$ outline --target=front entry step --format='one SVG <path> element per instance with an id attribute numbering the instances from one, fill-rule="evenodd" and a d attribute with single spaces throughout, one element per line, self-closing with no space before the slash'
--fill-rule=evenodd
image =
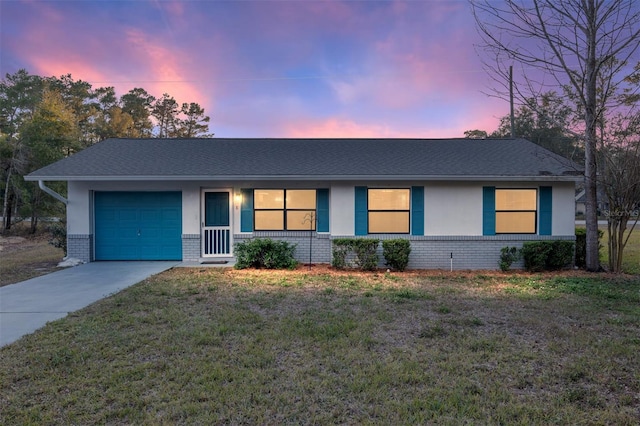
<path id="1" fill-rule="evenodd" d="M 202 257 L 197 261 L 202 265 L 227 265 L 233 263 L 235 263 L 235 259 L 230 257 L 231 258 L 224 258 L 222 259 L 218 257 L 214 258 L 208 257 Z"/>

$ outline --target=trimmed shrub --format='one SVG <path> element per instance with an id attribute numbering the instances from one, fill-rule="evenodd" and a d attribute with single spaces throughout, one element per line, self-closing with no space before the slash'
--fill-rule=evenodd
<path id="1" fill-rule="evenodd" d="M 521 259 L 522 255 L 522 251 L 516 247 L 503 247 L 501 250 L 499 266 L 502 271 L 508 271 L 513 263 Z"/>
<path id="2" fill-rule="evenodd" d="M 571 241 L 555 240 L 557 241 L 540 241 L 524 242 L 522 250 L 522 256 L 524 260 L 524 264 L 526 269 L 531 272 L 537 272 L 547 270 L 555 270 L 563 268 L 572 263 L 573 257 L 574 243 Z"/>
<path id="3" fill-rule="evenodd" d="M 290 244 L 285 241 L 275 241 L 271 239 L 261 239 L 257 238 L 235 244 L 236 269 L 254 268 L 279 269 L 292 269 L 296 267 L 298 263 L 294 258 L 295 244 Z"/>
<path id="4" fill-rule="evenodd" d="M 332 266 L 342 269 L 351 265 L 362 270 L 373 270 L 377 267 L 378 261 L 377 249 L 379 244 L 379 239 L 355 238 L 339 238 L 332 241 L 333 247 L 332 251 L 333 255 L 332 262 Z M 353 258 L 352 262 L 348 261 L 351 254 Z"/>
<path id="5" fill-rule="evenodd" d="M 575 266 L 582 268 L 586 267 L 586 228 L 576 228 L 575 233 L 576 237 Z M 603 231 L 599 229 L 598 232 L 598 241 L 600 241 L 603 235 Z M 598 243 L 598 251 L 603 247 Z"/>
<path id="6" fill-rule="evenodd" d="M 574 248 L 575 244 L 571 241 L 564 241 L 560 240 L 558 241 L 552 241 L 551 244 L 552 248 L 547 259 L 547 269 L 552 270 L 556 270 L 564 268 L 572 264 L 573 262 Z"/>
<path id="7" fill-rule="evenodd" d="M 356 256 L 356 261 L 355 259 L 356 266 L 363 270 L 372 270 L 376 269 L 378 262 L 377 250 L 379 243 L 379 239 L 355 239 L 352 248 Z"/>
<path id="8" fill-rule="evenodd" d="M 64 256 L 67 256 L 67 230 L 65 222 L 57 222 L 47 227 L 47 231 L 50 233 L 49 244 L 57 248 L 62 248 L 64 251 Z"/>
<path id="9" fill-rule="evenodd" d="M 350 248 L 348 244 L 341 244 L 336 242 L 339 240 L 334 240 L 332 250 L 332 266 L 338 269 L 342 269 L 346 268 L 347 264 L 346 258 L 349 252 Z"/>
<path id="10" fill-rule="evenodd" d="M 383 248 L 383 255 L 386 261 L 386 265 L 396 270 L 401 271 L 405 270 L 409 262 L 409 256 L 411 252 L 411 245 L 409 240 L 405 239 L 393 239 L 389 240 L 383 240 L 382 244 Z"/>

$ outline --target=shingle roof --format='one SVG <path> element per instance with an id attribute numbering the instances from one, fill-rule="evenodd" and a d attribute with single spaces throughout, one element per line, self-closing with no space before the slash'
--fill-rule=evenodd
<path id="1" fill-rule="evenodd" d="M 398 179 L 418 178 L 425 179 L 441 179 L 528 178 L 574 180 L 579 173 L 575 164 L 531 142 L 520 139 L 261 139 L 111 139 L 105 140 L 71 156 L 29 174 L 26 180 L 171 180 L 208 179 L 359 179 L 363 178 Z"/>

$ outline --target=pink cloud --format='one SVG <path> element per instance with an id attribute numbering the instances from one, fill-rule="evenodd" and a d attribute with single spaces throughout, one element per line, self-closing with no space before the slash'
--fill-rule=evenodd
<path id="1" fill-rule="evenodd" d="M 287 137 L 299 138 L 308 137 L 318 137 L 327 138 L 340 137 L 349 138 L 372 137 L 384 137 L 389 134 L 389 130 L 386 126 L 361 124 L 355 122 L 351 120 L 332 117 L 333 118 L 315 120 L 311 119 L 305 122 L 297 119 L 294 123 L 286 124 L 282 130 Z"/>
<path id="2" fill-rule="evenodd" d="M 357 74 L 331 79 L 330 84 L 337 99 L 344 104 L 359 102 L 368 102 L 382 107 L 396 109 L 412 108 L 434 102 L 462 101 L 472 92 L 476 93 L 483 88 L 486 76 L 473 49 L 474 34 L 472 19 L 464 18 L 459 4 L 438 3 L 438 7 L 430 8 L 425 20 L 418 20 L 411 15 L 415 10 L 408 10 L 406 2 L 395 2 L 393 9 L 398 16 L 394 31 L 390 31 L 385 37 L 372 43 Z M 436 32 L 446 33 L 446 37 L 433 37 Z"/>
<path id="3" fill-rule="evenodd" d="M 371 72 L 358 76 L 350 76 L 346 78 L 331 78 L 329 84 L 338 100 L 344 104 L 352 104 L 358 102 L 372 103 L 381 107 L 393 109 L 413 108 L 429 103 L 440 102 L 445 95 L 448 99 L 453 95 L 449 90 L 456 85 L 465 77 L 461 75 L 457 76 L 423 59 L 408 55 L 404 57 L 396 57 L 392 59 L 380 61 L 383 65 L 370 67 Z"/>
<path id="4" fill-rule="evenodd" d="M 207 99 L 191 79 L 190 73 L 185 69 L 183 64 L 187 62 L 182 53 L 176 49 L 167 48 L 161 41 L 137 29 L 131 29 L 126 32 L 126 38 L 130 47 L 130 53 L 137 58 L 138 73 L 147 76 L 144 87 L 148 92 L 157 94 L 158 97 L 163 93 L 168 93 L 179 102 L 197 102 L 203 105 Z"/>
<path id="5" fill-rule="evenodd" d="M 189 67 L 189 58 L 183 50 L 174 48 L 160 37 L 148 34 L 139 28 L 118 29 L 122 37 L 118 38 L 106 37 L 99 28 L 78 38 L 72 22 L 76 19 L 72 16 L 65 16 L 45 3 L 37 3 L 39 7 L 34 9 L 35 14 L 23 24 L 28 28 L 20 41 L 20 48 L 23 60 L 30 65 L 28 70 L 32 73 L 45 76 L 59 76 L 69 74 L 76 80 L 83 80 L 91 83 L 94 88 L 105 86 L 114 86 L 120 95 L 135 87 L 142 87 L 150 93 L 158 97 L 167 92 L 179 102 L 197 102 L 204 106 L 209 106 L 209 97 L 203 94 Z"/>
<path id="6" fill-rule="evenodd" d="M 308 117 L 304 119 L 299 119 L 294 122 L 283 124 L 281 130 L 284 137 L 301 138 L 309 137 L 328 138 L 451 138 L 462 137 L 464 130 L 469 130 L 465 127 L 462 131 L 458 126 L 445 127 L 425 126 L 426 125 L 411 126 L 393 125 L 361 122 L 339 117 L 333 117 L 318 119 Z"/>

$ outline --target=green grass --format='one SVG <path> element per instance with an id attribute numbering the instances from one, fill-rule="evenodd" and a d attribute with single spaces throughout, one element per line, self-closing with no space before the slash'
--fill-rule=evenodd
<path id="1" fill-rule="evenodd" d="M 624 250 L 623 257 L 622 269 L 624 273 L 635 275 L 640 275 L 640 222 L 634 229 L 628 242 Z M 603 231 L 603 236 L 600 242 L 602 247 L 600 251 L 600 259 L 601 265 L 605 266 L 608 265 L 608 240 L 607 227 L 606 226 L 600 226 L 599 229 Z"/>
<path id="2" fill-rule="evenodd" d="M 418 273 L 376 274 L 236 271 L 227 269 L 181 269 L 165 272 L 44 328 L 0 350 L 0 424 L 310 424 L 635 424 L 640 413 L 640 279 L 579 273 L 541 274 L 507 273 Z"/>
<path id="3" fill-rule="evenodd" d="M 622 268 L 623 272 L 630 274 L 640 275 L 640 222 L 634 229 L 626 246 L 623 253 L 623 259 Z M 608 265 L 608 235 L 606 226 L 599 228 L 602 229 L 604 233 L 601 243 L 603 247 L 601 250 L 601 261 L 603 265 Z M 633 224 L 629 224 L 630 227 Z"/>

